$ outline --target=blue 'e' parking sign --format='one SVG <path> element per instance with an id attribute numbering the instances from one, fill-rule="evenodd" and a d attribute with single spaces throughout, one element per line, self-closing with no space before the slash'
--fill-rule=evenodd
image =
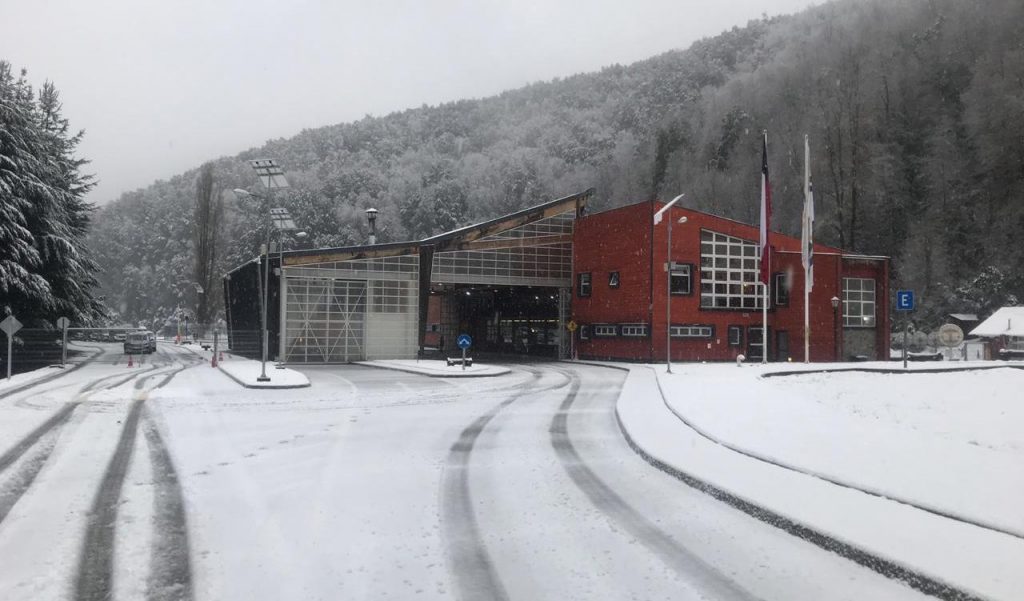
<path id="1" fill-rule="evenodd" d="M 912 311 L 915 305 L 914 292 L 910 290 L 898 290 L 896 294 L 896 309 L 899 311 Z"/>

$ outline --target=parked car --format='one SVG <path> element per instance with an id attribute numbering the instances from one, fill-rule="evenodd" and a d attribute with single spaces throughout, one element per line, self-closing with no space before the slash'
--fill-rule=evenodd
<path id="1" fill-rule="evenodd" d="M 151 353 L 155 351 L 155 339 L 152 333 L 144 331 L 142 332 L 133 332 L 126 335 L 124 343 L 124 353 L 128 354 Z"/>

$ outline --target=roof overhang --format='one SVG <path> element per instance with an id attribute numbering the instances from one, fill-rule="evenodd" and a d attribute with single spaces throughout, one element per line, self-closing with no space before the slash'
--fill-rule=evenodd
<path id="1" fill-rule="evenodd" d="M 571 235 L 544 235 L 527 238 L 510 238 L 502 240 L 482 240 L 488 237 L 538 221 L 571 212 L 579 216 L 596 190 L 592 189 L 521 210 L 495 219 L 457 229 L 421 240 L 381 244 L 284 252 L 283 261 L 285 266 L 299 266 L 365 259 L 417 255 L 425 246 L 436 252 L 463 250 L 485 250 L 501 248 L 516 248 L 571 243 Z"/>

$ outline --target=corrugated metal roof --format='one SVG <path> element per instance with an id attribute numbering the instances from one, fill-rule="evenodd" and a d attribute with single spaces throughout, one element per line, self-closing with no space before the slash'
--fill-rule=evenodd
<path id="1" fill-rule="evenodd" d="M 999 308 L 995 313 L 972 330 L 969 335 L 973 336 L 990 337 L 1006 336 L 1017 337 L 1024 337 L 1024 306 Z"/>

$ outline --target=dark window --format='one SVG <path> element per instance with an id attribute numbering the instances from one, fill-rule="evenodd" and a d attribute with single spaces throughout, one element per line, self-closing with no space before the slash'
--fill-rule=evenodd
<path id="1" fill-rule="evenodd" d="M 730 346 L 741 346 L 743 342 L 743 327 L 738 325 L 730 325 L 728 328 L 728 342 Z"/>
<path id="2" fill-rule="evenodd" d="M 614 271 L 609 273 L 608 284 L 610 288 L 618 288 L 620 283 L 620 276 L 618 271 Z"/>
<path id="3" fill-rule="evenodd" d="M 593 327 L 593 337 L 613 337 L 617 335 L 617 327 L 613 324 L 595 324 Z"/>
<path id="4" fill-rule="evenodd" d="M 790 278 L 785 273 L 773 273 L 774 303 L 777 306 L 788 306 L 790 294 Z"/>
<path id="5" fill-rule="evenodd" d="M 578 297 L 591 297 L 591 273 L 587 272 L 578 274 Z"/>
<path id="6" fill-rule="evenodd" d="M 579 338 L 582 340 L 590 340 L 590 325 L 580 325 L 579 328 Z"/>
<path id="7" fill-rule="evenodd" d="M 692 268 L 691 264 L 682 264 L 673 262 L 670 277 L 670 291 L 672 295 L 687 295 L 691 294 L 692 290 L 691 278 Z"/>

